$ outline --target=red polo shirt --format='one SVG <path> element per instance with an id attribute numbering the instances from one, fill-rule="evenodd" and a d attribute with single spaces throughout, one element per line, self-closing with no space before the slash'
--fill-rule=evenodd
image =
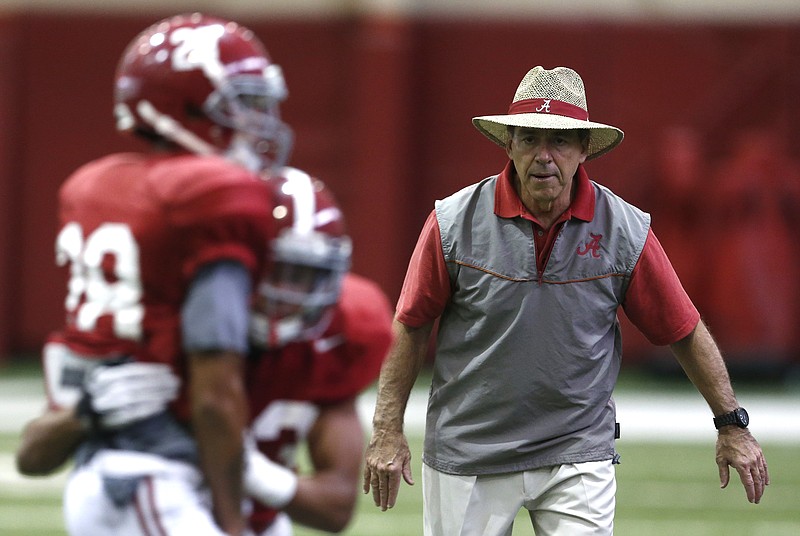
<path id="1" fill-rule="evenodd" d="M 655 345 L 664 345 L 676 342 L 690 334 L 701 318 L 699 313 L 686 293 L 666 254 L 651 228 L 642 253 L 632 275 L 623 306 L 628 319 Z M 409 326 L 420 326 L 436 319 L 441 315 L 451 295 L 451 287 L 441 245 L 441 238 L 435 211 L 432 211 L 424 225 L 411 259 L 398 303 L 396 319 Z M 512 166 L 509 162 L 497 181 L 494 213 L 499 217 L 508 218 L 520 217 L 531 221 L 537 254 L 537 271 L 542 273 L 564 221 L 574 218 L 590 222 L 594 216 L 595 200 L 591 184 L 583 166 L 579 166 L 575 195 L 569 207 L 549 230 L 544 230 L 522 203 L 511 181 Z"/>

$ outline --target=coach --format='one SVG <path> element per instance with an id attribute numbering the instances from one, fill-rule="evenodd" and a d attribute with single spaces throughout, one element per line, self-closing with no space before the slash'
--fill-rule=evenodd
<path id="1" fill-rule="evenodd" d="M 437 203 L 424 226 L 409 265 L 393 324 L 397 339 L 381 373 L 371 439 L 366 456 L 364 488 L 382 510 L 394 506 L 402 477 L 411 485 L 410 452 L 402 427 L 407 399 L 425 358 L 435 320 L 439 323 L 423 455 L 424 530 L 426 535 L 508 535 L 519 509 L 528 509 L 536 535 L 612 535 L 615 505 L 616 417 L 612 394 L 620 367 L 622 346 L 617 313 L 620 305 L 634 325 L 655 345 L 669 345 L 683 369 L 710 406 L 719 432 L 715 451 L 722 486 L 728 485 L 730 465 L 738 472 L 750 502 L 759 503 L 769 478 L 762 450 L 747 428 L 748 414 L 738 405 L 722 355 L 650 227 L 650 216 L 590 179 L 582 164 L 611 150 L 622 141 L 623 132 L 615 127 L 589 121 L 583 81 L 573 69 L 535 67 L 521 81 L 507 115 L 475 117 L 473 123 L 481 133 L 505 149 L 510 160 L 501 173 L 478 182 Z"/>

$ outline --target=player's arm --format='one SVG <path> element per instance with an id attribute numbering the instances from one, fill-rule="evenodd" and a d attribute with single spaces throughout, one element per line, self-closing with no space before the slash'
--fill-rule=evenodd
<path id="1" fill-rule="evenodd" d="M 248 421 L 248 412 L 243 377 L 244 354 L 246 350 L 249 315 L 250 278 L 247 269 L 240 264 L 232 262 L 220 262 L 203 269 L 193 283 L 182 311 L 182 330 L 184 347 L 188 355 L 191 422 L 200 455 L 200 463 L 212 496 L 214 515 L 221 528 L 228 534 L 240 534 L 246 525 L 241 510 L 243 494 L 242 478 L 243 464 L 243 433 Z"/>
<path id="2" fill-rule="evenodd" d="M 20 473 L 30 475 L 44 475 L 55 471 L 69 459 L 80 443 L 95 434 L 115 431 L 162 412 L 176 396 L 180 381 L 165 364 L 129 362 L 112 366 L 90 366 L 91 360 L 85 360 L 85 372 L 81 386 L 69 386 L 59 385 L 59 398 L 80 398 L 78 403 L 60 408 L 58 403 L 51 402 L 50 409 L 26 425 L 22 432 L 21 443 L 17 452 L 17 465 Z M 45 376 L 52 374 L 54 369 L 60 369 L 58 358 L 50 359 L 45 357 Z M 53 351 L 45 350 L 45 355 L 56 356 L 61 355 L 57 344 L 48 344 Z M 60 382 L 48 381 L 51 386 Z"/>
<path id="3" fill-rule="evenodd" d="M 322 408 L 320 414 L 308 436 L 307 443 L 314 473 L 299 478 L 296 493 L 285 509 L 293 521 L 322 531 L 338 532 L 344 529 L 350 520 L 356 503 L 364 441 L 364 436 L 354 398 L 344 402 Z"/>
<path id="4" fill-rule="evenodd" d="M 16 452 L 16 462 L 17 470 L 22 474 L 30 476 L 38 476 L 50 474 L 60 468 L 70 458 L 81 441 L 86 438 L 87 428 L 81 420 L 77 418 L 73 408 L 65 409 L 51 409 L 30 421 L 23 429 L 20 444 Z"/>
<path id="5" fill-rule="evenodd" d="M 242 458 L 242 434 L 247 422 L 247 408 L 242 381 L 242 356 L 234 352 L 208 352 L 193 352 L 189 358 L 190 376 L 191 420 L 200 455 L 201 467 L 212 494 L 214 515 L 221 528 L 228 534 L 240 534 L 244 525 L 241 513 L 242 489 L 241 485 L 243 465 Z"/>

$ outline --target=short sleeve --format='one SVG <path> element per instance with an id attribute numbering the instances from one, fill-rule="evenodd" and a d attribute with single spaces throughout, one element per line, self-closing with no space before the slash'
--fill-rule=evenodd
<path id="1" fill-rule="evenodd" d="M 396 319 L 409 326 L 418 327 L 436 319 L 442 314 L 452 292 L 450 280 L 442 249 L 440 232 L 435 212 L 433 210 L 428 217 L 421 232 L 410 261 L 396 309 Z"/>
<path id="2" fill-rule="evenodd" d="M 666 345 L 674 343 L 689 335 L 699 322 L 700 314 L 684 289 L 673 267 L 655 234 L 650 230 L 641 256 L 633 272 L 623 305 L 626 316 L 647 338 L 654 345 Z"/>

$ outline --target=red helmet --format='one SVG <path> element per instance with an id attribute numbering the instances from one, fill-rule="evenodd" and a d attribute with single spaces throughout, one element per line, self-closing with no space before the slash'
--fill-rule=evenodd
<path id="1" fill-rule="evenodd" d="M 270 245 L 271 255 L 269 269 L 258 285 L 256 310 L 254 316 L 252 335 L 253 342 L 262 346 L 280 346 L 293 341 L 310 340 L 320 335 L 327 326 L 340 293 L 342 280 L 350 267 L 352 246 L 350 238 L 346 235 L 344 218 L 332 194 L 322 182 L 295 168 L 285 167 L 268 176 L 266 180 L 272 187 L 274 197 L 273 210 L 276 231 Z"/>
<path id="2" fill-rule="evenodd" d="M 154 141 L 166 141 L 198 154 L 224 154 L 254 170 L 284 165 L 292 146 L 291 129 L 280 120 L 279 103 L 288 96 L 281 68 L 271 61 L 264 46 L 252 32 L 237 23 L 197 13 L 174 16 L 155 23 L 140 34 L 129 44 L 118 64 L 115 81 L 115 113 L 118 130 L 134 132 Z"/>

